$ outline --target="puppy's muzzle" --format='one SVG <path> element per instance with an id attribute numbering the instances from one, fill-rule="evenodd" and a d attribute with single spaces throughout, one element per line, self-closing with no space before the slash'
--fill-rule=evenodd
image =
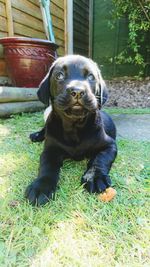
<path id="1" fill-rule="evenodd" d="M 85 89 L 78 87 L 68 87 L 70 88 L 66 88 L 68 89 L 66 90 L 68 94 L 72 96 L 74 100 L 77 100 L 82 98 L 85 94 Z"/>

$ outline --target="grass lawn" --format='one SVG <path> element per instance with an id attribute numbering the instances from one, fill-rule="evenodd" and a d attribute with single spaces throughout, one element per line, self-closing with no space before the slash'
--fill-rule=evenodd
<path id="1" fill-rule="evenodd" d="M 110 114 L 150 114 L 150 108 L 115 108 L 107 107 L 103 109 Z"/>
<path id="2" fill-rule="evenodd" d="M 22 267 L 26 266 L 35 267 L 111 267 L 148 267 L 150 262 L 149 253 L 150 230 L 149 225 L 150 218 L 149 213 L 150 201 L 149 203 L 148 178 L 150 175 L 149 161 L 150 157 L 150 142 L 137 142 L 125 140 L 118 140 L 119 153 L 111 172 L 113 184 L 118 193 L 116 198 L 110 203 L 103 203 L 97 200 L 97 195 L 90 195 L 81 188 L 80 183 L 80 178 L 86 166 L 86 161 L 78 162 L 66 161 L 61 172 L 61 178 L 56 195 L 56 200 L 49 203 L 43 207 L 37 208 L 31 206 L 24 200 L 24 191 L 29 182 L 36 178 L 40 154 L 42 150 L 43 144 L 31 143 L 28 137 L 29 133 L 38 130 L 43 124 L 42 112 L 33 114 L 18 115 L 6 120 L 0 120 L 0 233 L 0 266 L 13 267 Z"/>

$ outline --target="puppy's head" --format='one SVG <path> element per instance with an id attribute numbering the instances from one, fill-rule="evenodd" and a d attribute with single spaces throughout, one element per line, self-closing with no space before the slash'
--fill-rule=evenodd
<path id="1" fill-rule="evenodd" d="M 48 106 L 52 102 L 52 107 L 56 112 L 69 118 L 78 117 L 82 118 L 86 116 L 89 112 L 93 112 L 100 108 L 106 102 L 107 98 L 107 92 L 105 83 L 102 77 L 99 69 L 95 62 L 85 57 L 76 55 L 69 55 L 57 59 L 52 65 L 48 73 L 44 79 L 41 83 L 39 87 L 38 94 L 39 100 Z"/>

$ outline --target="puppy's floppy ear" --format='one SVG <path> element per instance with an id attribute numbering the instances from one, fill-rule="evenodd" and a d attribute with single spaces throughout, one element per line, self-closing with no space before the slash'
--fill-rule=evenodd
<path id="1" fill-rule="evenodd" d="M 51 95 L 50 94 L 50 78 L 52 74 L 52 72 L 54 68 L 55 62 L 54 62 L 50 68 L 48 72 L 44 78 L 41 82 L 39 86 L 39 88 L 37 92 L 37 93 L 39 100 L 47 106 L 49 106 L 50 102 Z"/>
<path id="2" fill-rule="evenodd" d="M 101 72 L 98 66 L 96 65 L 97 68 L 98 78 L 99 81 L 98 80 L 98 84 L 99 82 L 97 90 L 96 91 L 96 96 L 99 100 L 100 107 L 102 107 L 107 100 L 108 98 L 108 94 L 107 87 L 105 83 L 105 82 L 102 77 Z"/>

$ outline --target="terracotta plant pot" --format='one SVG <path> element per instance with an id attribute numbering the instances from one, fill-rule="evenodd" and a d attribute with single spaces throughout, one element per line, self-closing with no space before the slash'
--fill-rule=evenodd
<path id="1" fill-rule="evenodd" d="M 9 37 L 7 38 L 0 38 L 0 44 L 2 44 L 4 48 L 4 52 L 8 74 L 11 79 L 14 86 L 21 87 L 37 87 L 46 74 L 52 63 L 56 58 L 56 49 L 59 47 L 55 44 L 47 40 L 19 37 Z"/>

